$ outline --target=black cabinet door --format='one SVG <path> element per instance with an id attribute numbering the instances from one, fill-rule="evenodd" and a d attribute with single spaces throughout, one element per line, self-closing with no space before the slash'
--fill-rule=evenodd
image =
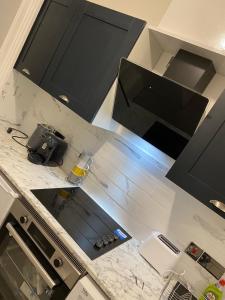
<path id="1" fill-rule="evenodd" d="M 84 4 L 80 9 L 80 15 L 75 17 L 54 58 L 46 73 L 42 86 L 47 91 L 74 111 L 89 122 L 93 120 L 113 82 L 116 77 L 121 57 L 127 57 L 132 49 L 145 24 L 144 21 L 128 16 L 94 4 L 89 2 L 84 2 Z"/>
<path id="2" fill-rule="evenodd" d="M 225 218 L 225 211 L 221 211 L 225 208 L 225 91 L 224 91 L 202 124 L 185 149 L 167 175 L 168 178 L 199 200 Z M 219 205 L 220 209 L 216 207 L 209 201 L 214 200 L 221 201 L 214 204 Z"/>
<path id="3" fill-rule="evenodd" d="M 50 1 L 46 0 L 34 24 L 30 34 L 17 61 L 15 68 L 33 81 L 38 85 L 42 79 L 47 68 L 66 30 L 69 23 L 76 12 L 76 8 L 80 6 L 81 0 L 52 0 Z"/>

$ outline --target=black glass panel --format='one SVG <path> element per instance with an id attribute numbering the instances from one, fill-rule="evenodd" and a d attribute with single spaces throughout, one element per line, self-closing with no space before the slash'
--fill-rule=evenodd
<path id="1" fill-rule="evenodd" d="M 168 79 L 160 76 L 122 58 L 118 79 L 118 83 L 116 96 L 113 115 L 114 119 L 127 128 L 154 145 L 155 138 L 151 140 L 151 127 L 156 134 L 156 130 L 160 129 L 158 133 L 157 141 L 155 145 L 157 147 L 160 143 L 160 149 L 172 157 L 177 157 L 193 134 L 208 103 L 208 99 L 199 94 Z M 167 149 L 168 140 L 171 135 L 175 138 L 173 141 L 177 145 L 176 153 L 172 154 Z M 166 127 L 168 134 L 166 137 Z"/>
<path id="2" fill-rule="evenodd" d="M 88 256 L 92 259 L 94 259 L 104 254 L 125 242 L 129 240 L 132 237 L 117 223 L 80 188 L 63 188 L 59 189 L 48 189 L 32 190 L 32 192 L 37 198 L 55 218 L 70 235 Z"/>
<path id="3" fill-rule="evenodd" d="M 150 128 L 143 137 L 145 140 L 152 144 L 159 149 L 167 154 L 174 159 L 177 159 L 179 155 L 183 150 L 187 144 L 189 140 L 181 135 L 172 130 L 159 122 L 155 122 L 151 128 L 150 126 Z"/>

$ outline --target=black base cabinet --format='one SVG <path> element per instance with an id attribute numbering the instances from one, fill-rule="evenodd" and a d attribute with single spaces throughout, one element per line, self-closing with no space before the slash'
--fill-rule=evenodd
<path id="1" fill-rule="evenodd" d="M 198 130 L 184 150 L 167 175 L 168 178 L 183 189 L 195 197 L 211 209 L 224 218 L 225 218 L 225 91 L 224 91 Z M 220 206 L 218 208 L 214 205 Z M 217 202 L 211 200 L 213 200 L 219 201 Z"/>
<path id="2" fill-rule="evenodd" d="M 145 26 L 146 22 L 138 19 L 109 9 L 84 0 L 57 0 L 46 2 L 36 22 L 15 67 L 33 81 L 86 120 L 91 123 L 102 104 L 117 75 L 121 58 L 128 56 Z"/>

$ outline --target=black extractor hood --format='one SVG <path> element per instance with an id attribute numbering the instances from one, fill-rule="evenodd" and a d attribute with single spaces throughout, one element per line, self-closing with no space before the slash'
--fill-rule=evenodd
<path id="1" fill-rule="evenodd" d="M 198 93 L 179 84 L 167 78 L 158 75 L 123 58 L 121 62 L 119 74 L 113 114 L 113 119 L 120 123 L 125 127 L 153 145 L 173 158 L 176 159 L 182 151 L 194 133 L 198 125 L 208 103 L 208 99 Z"/>

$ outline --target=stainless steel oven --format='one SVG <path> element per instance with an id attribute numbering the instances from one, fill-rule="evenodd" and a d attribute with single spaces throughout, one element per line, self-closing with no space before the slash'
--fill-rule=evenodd
<path id="1" fill-rule="evenodd" d="M 79 279 L 86 274 L 85 270 L 82 266 L 58 238 L 54 231 L 50 227 L 36 212 L 30 204 L 24 199 L 16 199 L 6 220 L 0 231 L 0 299 L 9 300 L 49 300 L 64 300 L 70 291 Z"/>

